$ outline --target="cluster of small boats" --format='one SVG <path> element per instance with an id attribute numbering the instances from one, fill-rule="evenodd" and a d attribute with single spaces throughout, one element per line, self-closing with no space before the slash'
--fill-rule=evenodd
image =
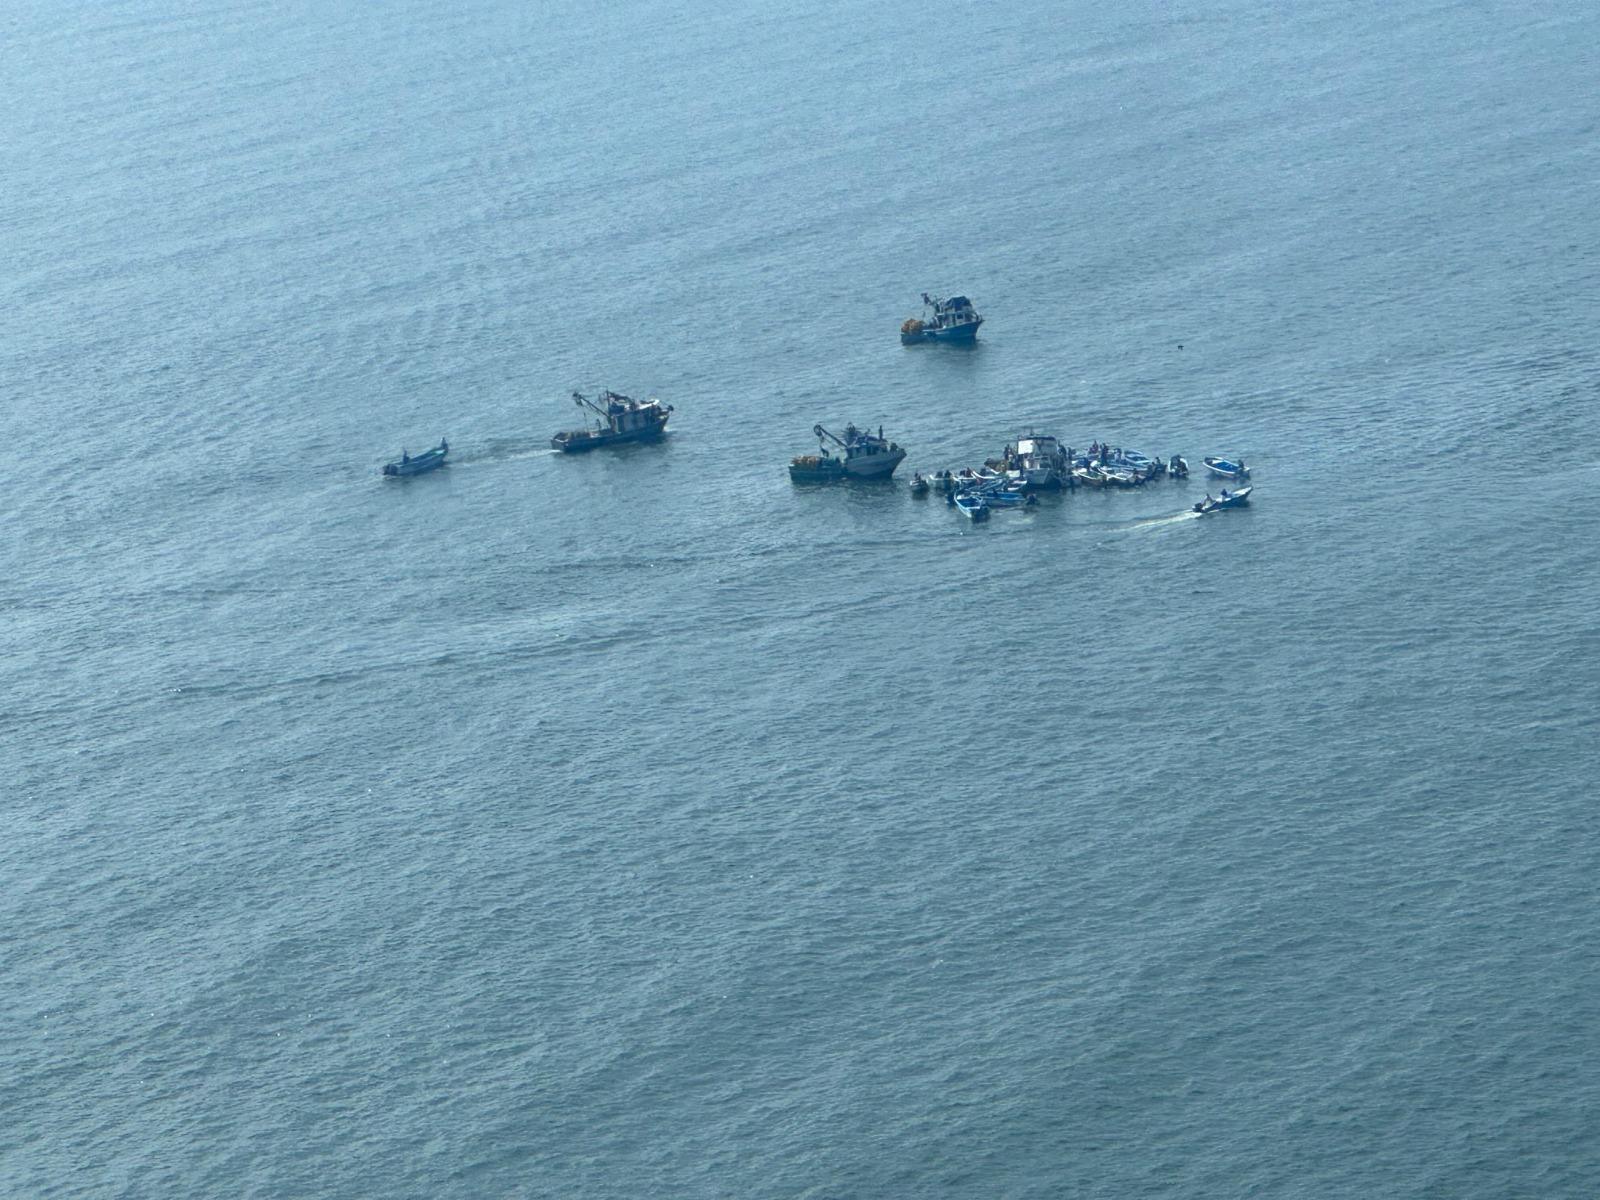
<path id="1" fill-rule="evenodd" d="M 927 475 L 915 471 L 909 485 L 914 496 L 939 491 L 949 504 L 973 520 L 986 520 L 991 509 L 1023 507 L 1037 502 L 1037 492 L 1088 487 L 1137 487 L 1157 479 L 1183 480 L 1189 476 L 1188 462 L 1178 454 L 1165 459 L 1095 441 L 1084 451 L 1065 446 L 1054 436 L 1029 432 L 978 468 L 943 469 Z M 814 483 L 888 478 L 905 455 L 904 449 L 884 437 L 881 426 L 875 436 L 850 424 L 840 439 L 818 424 L 813 431 L 822 443 L 818 454 L 799 456 L 790 462 L 790 475 L 795 482 Z M 1207 457 L 1202 461 L 1210 475 L 1236 481 L 1250 475 L 1242 460 Z M 1214 499 L 1209 495 L 1194 508 L 1198 513 L 1247 504 L 1250 487 Z M 827 441 L 831 440 L 843 453 L 830 452 Z"/>

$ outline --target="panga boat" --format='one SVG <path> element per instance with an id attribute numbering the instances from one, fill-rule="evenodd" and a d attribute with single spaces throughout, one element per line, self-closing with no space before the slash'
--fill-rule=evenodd
<path id="1" fill-rule="evenodd" d="M 1208 494 L 1204 500 L 1193 505 L 1193 511 L 1202 515 L 1224 509 L 1246 506 L 1253 488 L 1248 486 L 1232 493 L 1224 488 L 1220 497 L 1214 499 Z"/>
<path id="2" fill-rule="evenodd" d="M 923 292 L 924 314 L 923 318 L 910 318 L 902 325 L 900 333 L 902 343 L 907 345 L 928 341 L 957 342 L 972 342 L 983 320 L 974 310 L 967 296 L 955 296 L 948 299 L 935 298 Z"/>
<path id="3" fill-rule="evenodd" d="M 1207 456 L 1203 461 L 1209 472 L 1215 476 L 1231 479 L 1243 479 L 1249 477 L 1249 472 L 1242 459 L 1234 460 L 1229 460 L 1217 457 Z"/>
<path id="4" fill-rule="evenodd" d="M 831 482 L 844 479 L 888 479 L 906 455 L 906 451 L 883 437 L 881 426 L 876 435 L 848 424 L 842 439 L 818 424 L 812 431 L 819 441 L 819 454 L 799 456 L 793 459 L 789 467 L 791 479 L 796 482 Z M 830 452 L 826 444 L 830 440 L 842 454 Z"/>
<path id="5" fill-rule="evenodd" d="M 654 439 L 662 435 L 673 407 L 653 398 L 642 402 L 608 390 L 603 392 L 595 403 L 576 391 L 572 393 L 576 406 L 588 409 L 599 417 L 591 427 L 559 433 L 551 439 L 552 448 L 565 452 L 577 452 L 625 442 Z"/>
<path id="6" fill-rule="evenodd" d="M 414 457 L 403 451 L 401 459 L 386 464 L 383 469 L 384 476 L 414 476 L 443 466 L 449 449 L 446 440 L 441 439 L 441 443 L 436 447 Z"/>
<path id="7" fill-rule="evenodd" d="M 999 507 L 1023 507 L 1030 504 L 1038 505 L 1038 498 L 1020 489 L 1007 486 L 978 489 L 961 494 L 975 496 L 983 501 L 985 505 L 992 508 Z"/>
<path id="8" fill-rule="evenodd" d="M 959 492 L 949 497 L 949 503 L 973 521 L 987 520 L 991 512 L 985 497 L 968 492 Z"/>

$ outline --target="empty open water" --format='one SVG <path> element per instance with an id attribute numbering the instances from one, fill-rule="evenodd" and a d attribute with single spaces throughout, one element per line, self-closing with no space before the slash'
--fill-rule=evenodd
<path id="1" fill-rule="evenodd" d="M 0 843 L 0 1194 L 22 1197 L 1588 1197 L 1600 1187 L 1600 819 L 1596 815 L 1600 476 L 1595 9 L 1575 2 L 1009 4 L 904 12 L 851 0 L 811 7 L 402 1 L 390 5 L 22 1 L 3 21 L 0 376 L 8 466 L 0 486 L 0 756 L 6 836 Z M 1206 481 L 1061 497 L 977 527 L 903 488 L 794 489 L 783 467 L 847 420 L 886 428 L 921 470 L 981 461 L 1029 427 L 1171 455 L 1244 454 L 1258 491 L 1249 511 L 1184 519 Z M 547 445 L 575 417 L 567 393 L 611 387 L 677 405 L 666 443 L 568 459 Z M 969 293 L 988 319 L 975 350 L 897 345 L 922 290 Z M 449 436 L 452 463 L 431 477 L 383 481 L 381 463 Z"/>

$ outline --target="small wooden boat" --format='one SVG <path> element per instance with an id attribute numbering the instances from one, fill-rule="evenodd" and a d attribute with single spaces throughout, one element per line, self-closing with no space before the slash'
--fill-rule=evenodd
<path id="1" fill-rule="evenodd" d="M 1246 506 L 1253 488 L 1248 486 L 1232 493 L 1224 489 L 1220 497 L 1214 499 L 1208 494 L 1205 500 L 1196 503 L 1193 507 L 1193 511 L 1202 515 L 1225 509 Z"/>
<path id="2" fill-rule="evenodd" d="M 973 521 L 978 521 L 988 519 L 990 512 L 989 504 L 984 497 L 970 492 L 960 492 L 953 495 L 949 502 L 966 516 Z"/>
<path id="3" fill-rule="evenodd" d="M 989 485 L 983 487 L 971 489 L 966 493 L 981 499 L 987 507 L 1022 507 L 1031 500 L 1037 503 L 1036 498 L 1027 494 L 1020 487 Z"/>
<path id="4" fill-rule="evenodd" d="M 441 443 L 436 447 L 414 457 L 403 451 L 401 459 L 386 464 L 383 469 L 383 475 L 394 477 L 413 476 L 433 470 L 443 465 L 449 450 L 446 440 L 441 439 Z"/>
<path id="5" fill-rule="evenodd" d="M 1207 456 L 1203 461 L 1209 472 L 1214 476 L 1231 479 L 1243 479 L 1249 477 L 1249 472 L 1242 459 L 1234 460 L 1229 460 L 1217 457 Z"/>
<path id="6" fill-rule="evenodd" d="M 913 496 L 926 496 L 932 487 L 929 478 L 921 476 L 920 472 L 915 472 L 910 482 L 910 491 Z"/>

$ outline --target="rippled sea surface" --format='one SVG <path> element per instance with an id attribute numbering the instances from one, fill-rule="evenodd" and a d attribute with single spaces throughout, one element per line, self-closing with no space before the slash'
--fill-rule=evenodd
<path id="1" fill-rule="evenodd" d="M 13 1197 L 1591 1197 L 1600 1185 L 1600 817 L 1600 549 L 1596 9 L 1572 2 L 1038 3 L 900 11 L 853 0 L 811 6 L 403 0 L 390 4 L 19 2 L 2 23 L 0 377 L 7 455 L 1 519 L 0 1192 Z M 903 487 L 795 488 L 784 465 L 848 421 L 885 429 L 921 471 L 981 462 L 1030 428 L 1167 455 L 1243 454 L 1255 469 L 1250 509 L 1191 520 L 1206 480 L 1055 498 L 978 526 Z M 665 443 L 567 458 L 547 440 L 577 420 L 568 394 L 612 388 L 676 405 Z M 922 291 L 969 294 L 987 319 L 975 349 L 898 345 Z M 445 471 L 385 481 L 382 463 L 449 437 Z"/>

